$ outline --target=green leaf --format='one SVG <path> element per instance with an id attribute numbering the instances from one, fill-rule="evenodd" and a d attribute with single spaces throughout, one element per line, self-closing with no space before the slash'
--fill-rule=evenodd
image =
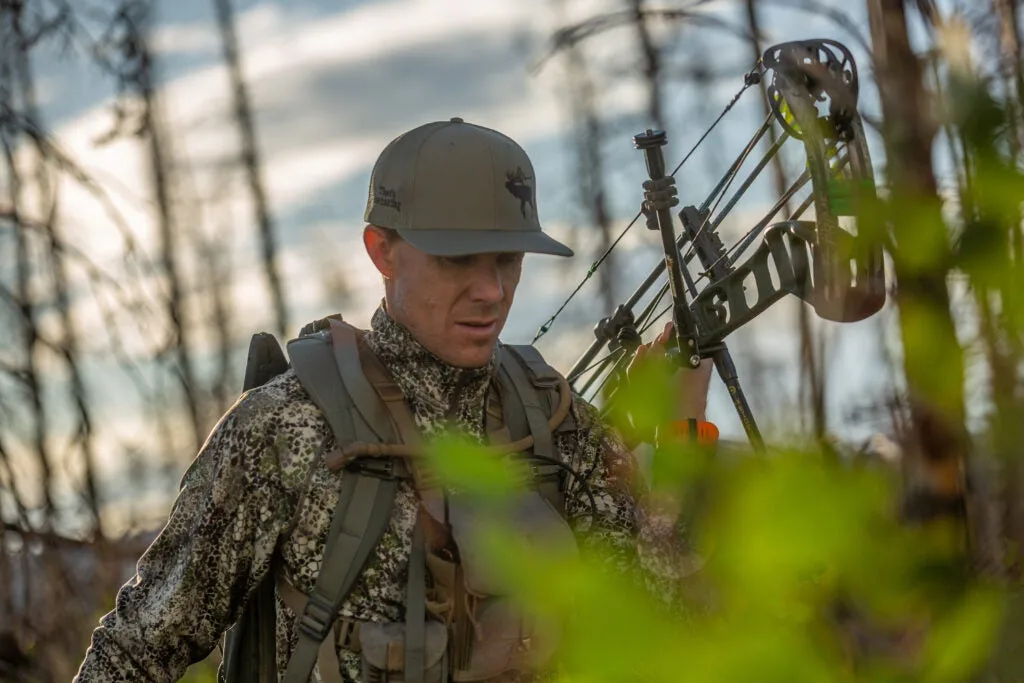
<path id="1" fill-rule="evenodd" d="M 493 501 L 497 504 L 522 487 L 527 478 L 524 462 L 512 457 L 498 456 L 481 446 L 460 435 L 449 433 L 430 440 L 425 445 L 426 457 L 425 464 L 428 472 L 437 477 L 446 488 L 466 495 Z"/>
<path id="2" fill-rule="evenodd" d="M 1002 604 L 1004 597 L 1000 590 L 978 587 L 941 620 L 932 627 L 926 649 L 926 663 L 925 675 L 922 680 L 939 683 L 967 680 L 986 660 L 990 654 L 1003 613 Z"/>

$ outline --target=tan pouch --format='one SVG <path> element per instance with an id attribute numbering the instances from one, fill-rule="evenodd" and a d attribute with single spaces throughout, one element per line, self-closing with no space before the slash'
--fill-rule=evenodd
<path id="1" fill-rule="evenodd" d="M 405 651 L 404 653 L 405 623 L 375 622 L 361 624 L 359 637 L 361 646 L 362 676 L 363 683 L 400 683 L 405 680 L 404 673 Z M 424 683 L 448 683 L 448 661 L 447 656 L 448 634 L 444 624 L 434 621 L 428 621 L 425 630 Z"/>
<path id="2" fill-rule="evenodd" d="M 461 683 L 465 683 L 488 680 L 510 671 L 535 671 L 542 670 L 551 663 L 561 640 L 561 627 L 556 623 L 528 618 L 512 601 L 502 598 L 488 598 L 477 602 L 474 611 L 474 639 L 470 656 L 466 666 L 453 672 L 452 680 Z"/>

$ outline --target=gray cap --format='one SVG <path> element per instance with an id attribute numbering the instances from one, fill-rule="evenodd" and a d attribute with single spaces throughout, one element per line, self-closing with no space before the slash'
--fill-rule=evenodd
<path id="1" fill-rule="evenodd" d="M 396 230 L 401 237 L 421 251 L 438 256 L 451 256 L 495 252 L 530 252 L 572 256 L 572 250 L 542 232 L 538 221 L 534 170 L 526 153 L 515 141 L 496 131 L 454 118 L 448 121 L 428 123 L 403 134 L 387 145 L 373 168 L 364 220 L 369 224 Z"/>

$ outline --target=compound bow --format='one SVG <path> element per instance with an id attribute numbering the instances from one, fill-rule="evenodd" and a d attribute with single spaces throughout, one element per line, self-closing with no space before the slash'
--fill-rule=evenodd
<path id="1" fill-rule="evenodd" d="M 695 368 L 703 358 L 712 358 L 734 404 L 752 447 L 763 450 L 763 440 L 742 390 L 725 338 L 789 293 L 803 299 L 823 319 L 840 322 L 860 321 L 878 312 L 885 303 L 886 289 L 881 245 L 863 235 L 856 236 L 839 226 L 840 216 L 853 216 L 855 207 L 875 196 L 872 168 L 857 103 L 859 85 L 855 61 L 847 48 L 836 41 L 824 39 L 782 43 L 766 50 L 753 70 L 745 76 L 744 86 L 671 174 L 667 174 L 662 149 L 667 141 L 665 132 L 649 130 L 634 137 L 634 145 L 644 153 L 649 177 L 643 184 L 644 199 L 639 213 L 535 337 L 539 339 L 630 228 L 644 215 L 649 229 L 659 231 L 665 256 L 624 304 L 594 327 L 595 340 L 567 374 L 574 390 L 591 396 L 623 371 L 641 341 L 641 335 L 669 311 L 676 329 L 674 355 L 679 362 Z M 670 209 L 679 203 L 673 176 L 745 91 L 770 74 L 767 90 L 771 113 L 701 206 L 686 206 L 679 213 L 683 229 L 677 237 Z M 808 167 L 761 220 L 727 251 L 716 230 L 788 137 L 802 141 Z M 784 131 L 720 211 L 716 211 L 745 161 L 775 120 Z M 771 222 L 810 181 L 811 193 L 786 220 Z M 661 286 L 638 314 L 635 309 L 659 282 Z M 757 243 L 761 241 L 743 264 L 737 259 Z M 695 277 L 688 266 L 695 257 L 700 264 Z M 813 205 L 814 221 L 800 218 Z M 667 293 L 672 302 L 658 310 Z M 608 354 L 596 358 L 607 346 Z"/>

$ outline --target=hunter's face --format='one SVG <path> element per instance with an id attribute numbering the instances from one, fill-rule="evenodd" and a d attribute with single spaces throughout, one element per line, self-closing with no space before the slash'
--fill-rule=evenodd
<path id="1" fill-rule="evenodd" d="M 385 278 L 386 302 L 390 315 L 409 330 L 420 343 L 443 361 L 458 367 L 480 367 L 488 363 L 507 318 L 521 274 L 523 253 L 493 253 L 454 257 L 439 257 L 426 254 L 401 239 L 380 240 L 369 233 L 381 234 L 372 228 L 367 228 L 366 245 L 372 259 Z"/>

